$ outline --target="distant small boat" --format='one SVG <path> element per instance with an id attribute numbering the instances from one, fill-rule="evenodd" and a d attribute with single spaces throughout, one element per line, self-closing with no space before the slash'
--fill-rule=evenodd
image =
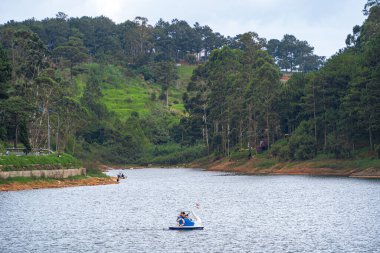
<path id="1" fill-rule="evenodd" d="M 169 227 L 170 230 L 202 230 L 204 229 L 201 219 L 192 211 L 180 211 L 180 214 L 177 219 L 177 224 L 178 225 Z"/>

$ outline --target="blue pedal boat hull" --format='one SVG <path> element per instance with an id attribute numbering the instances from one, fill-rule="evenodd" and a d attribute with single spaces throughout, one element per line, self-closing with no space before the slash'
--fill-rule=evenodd
<path id="1" fill-rule="evenodd" d="M 173 227 L 169 227 L 170 230 L 203 230 L 204 228 L 205 227 L 195 226 L 175 226 Z"/>

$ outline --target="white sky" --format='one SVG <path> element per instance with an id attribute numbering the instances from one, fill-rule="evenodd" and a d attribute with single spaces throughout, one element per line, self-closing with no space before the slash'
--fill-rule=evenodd
<path id="1" fill-rule="evenodd" d="M 292 34 L 301 40 L 307 40 L 315 49 L 315 53 L 319 55 L 330 56 L 345 46 L 345 41 L 347 34 L 352 32 L 352 27 L 357 24 L 361 25 L 365 18 L 361 11 L 367 0 L 190 0 L 63 0 L 0 0 L 0 24 L 5 23 L 10 20 L 21 21 L 33 17 L 39 20 L 49 17 L 54 17 L 59 12 L 64 12 L 70 17 L 92 16 L 93 17 L 103 15 L 109 17 L 118 24 L 127 20 L 132 20 L 137 16 L 148 17 L 149 23 L 153 25 L 161 18 L 166 21 L 170 21 L 175 18 L 186 21 L 192 26 L 195 22 L 210 26 L 214 32 L 219 32 L 224 35 L 234 36 L 249 31 L 254 31 L 268 40 L 273 38 L 280 39 L 286 34 Z"/>

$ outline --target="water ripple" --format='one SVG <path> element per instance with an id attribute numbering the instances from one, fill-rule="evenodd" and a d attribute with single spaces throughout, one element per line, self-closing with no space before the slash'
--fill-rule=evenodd
<path id="1" fill-rule="evenodd" d="M 144 252 L 379 252 L 380 238 L 380 181 L 359 179 L 294 176 L 250 176 L 186 169 L 144 169 L 124 171 L 128 178 L 117 185 L 36 190 L 16 192 L 0 192 L 0 252 Z M 174 224 L 178 208 L 192 208 L 197 204 L 201 207 L 197 211 L 206 227 L 204 231 L 172 231 L 167 228 Z M 121 171 L 112 171 L 111 174 L 115 175 Z"/>

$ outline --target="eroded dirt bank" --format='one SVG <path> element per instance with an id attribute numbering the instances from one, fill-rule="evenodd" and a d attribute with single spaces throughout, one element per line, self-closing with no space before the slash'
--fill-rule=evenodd
<path id="1" fill-rule="evenodd" d="M 338 176 L 364 178 L 380 178 L 380 168 L 375 167 L 373 168 L 338 168 L 320 167 L 317 163 L 309 162 L 299 162 L 295 163 L 291 162 L 285 162 L 277 163 L 272 166 L 259 166 L 262 161 L 254 159 L 242 161 L 230 161 L 223 159 L 225 160 L 199 162 L 190 164 L 190 167 L 196 167 L 205 169 L 211 171 L 219 171 L 239 173 L 245 174 L 260 175 L 304 175 L 327 176 Z"/>
<path id="2" fill-rule="evenodd" d="M 0 184 L 0 191 L 10 191 L 29 190 L 33 189 L 52 188 L 74 187 L 77 186 L 91 186 L 100 185 L 117 184 L 116 178 L 106 178 L 88 177 L 90 178 L 78 179 L 73 179 L 51 180 L 35 180 L 28 182 L 15 182 L 4 184 Z"/>

